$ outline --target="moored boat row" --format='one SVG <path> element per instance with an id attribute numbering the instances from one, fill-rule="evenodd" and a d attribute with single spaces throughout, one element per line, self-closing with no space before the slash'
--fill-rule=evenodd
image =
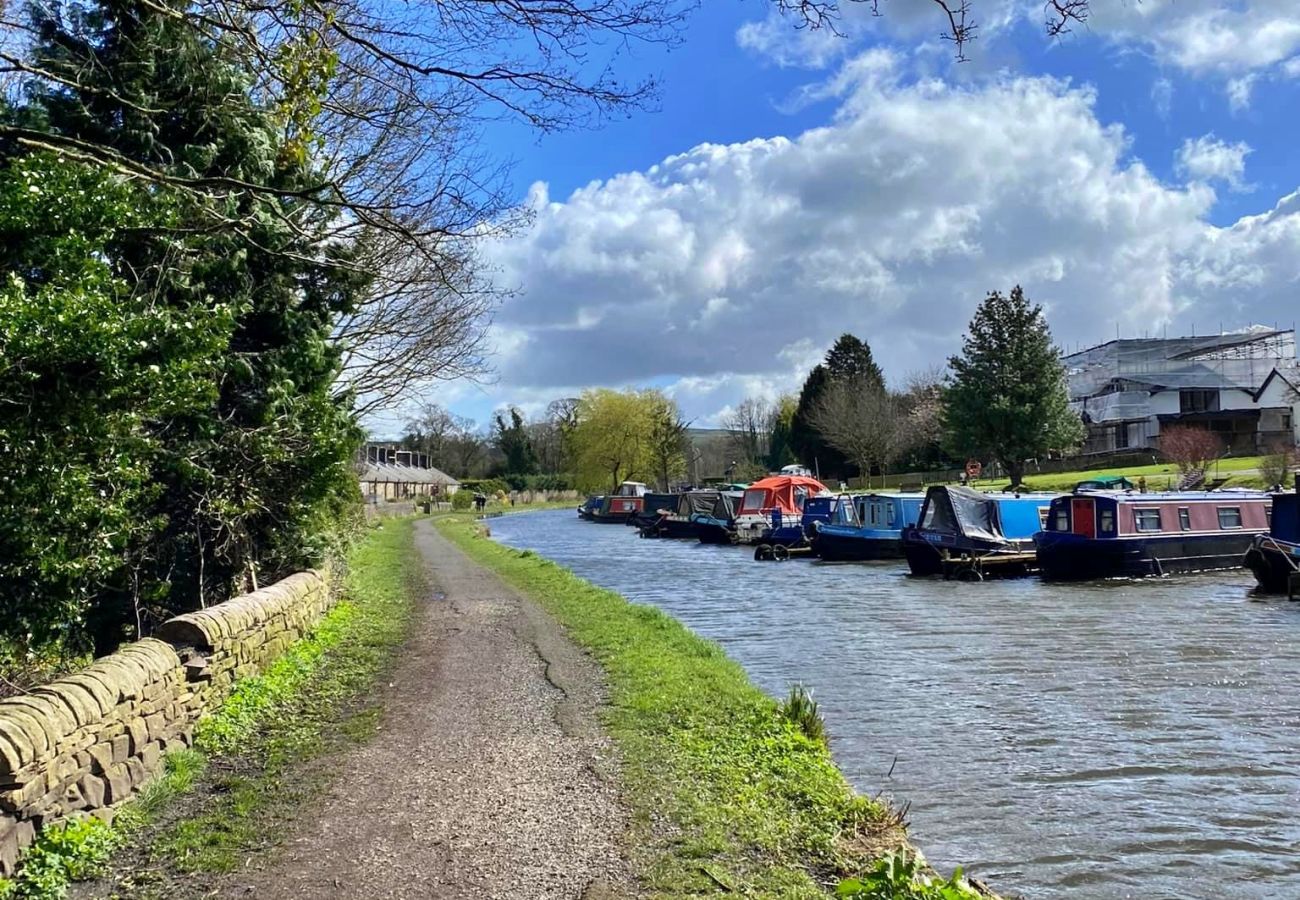
<path id="1" fill-rule="evenodd" d="M 963 486 L 933 486 L 925 493 L 832 494 L 817 480 L 803 475 L 774 475 L 737 490 L 702 489 L 672 494 L 651 494 L 640 483 L 625 482 L 614 495 L 590 498 L 578 511 L 582 518 L 598 522 L 625 521 L 636 526 L 643 537 L 691 539 L 704 543 L 756 545 L 756 559 L 781 559 L 804 554 L 831 562 L 906 559 L 911 573 L 967 580 L 1034 574 L 1053 579 L 1131 578 L 1249 567 L 1264 591 L 1300 594 L 1300 494 L 1274 494 L 1244 490 L 1146 493 L 1129 490 L 1096 490 L 1084 485 L 1069 494 L 980 492 Z"/>

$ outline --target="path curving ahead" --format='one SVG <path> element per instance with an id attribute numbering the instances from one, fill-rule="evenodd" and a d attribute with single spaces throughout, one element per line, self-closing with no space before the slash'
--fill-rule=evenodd
<path id="1" fill-rule="evenodd" d="M 597 723 L 603 692 L 600 669 L 569 641 L 554 621 L 448 542 L 425 520 L 416 523 L 416 546 L 425 559 L 433 588 L 413 617 L 412 633 L 382 701 L 385 710 L 379 734 L 338 761 L 329 793 L 301 811 L 284 849 L 269 858 L 265 870 L 236 874 L 228 896 L 263 898 L 610 898 L 625 893 L 629 881 L 620 846 L 627 819 L 617 794 L 615 753 Z"/>

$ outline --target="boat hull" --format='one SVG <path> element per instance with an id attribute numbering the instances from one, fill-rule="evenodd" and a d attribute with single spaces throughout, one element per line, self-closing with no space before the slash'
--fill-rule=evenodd
<path id="1" fill-rule="evenodd" d="M 1255 537 L 1253 533 L 1190 536 L 1172 535 L 1162 538 L 1130 538 L 1092 539 L 1068 533 L 1042 532 L 1036 539 L 1039 565 L 1044 577 L 1055 580 L 1081 580 L 1107 578 L 1133 578 L 1238 568 L 1243 565 L 1243 555 L 1250 547 Z"/>
<path id="2" fill-rule="evenodd" d="M 1300 565 L 1300 544 L 1283 541 L 1261 534 L 1246 552 L 1243 559 L 1243 564 L 1252 571 L 1262 592 L 1268 593 L 1287 594 L 1290 590 L 1290 581 Z"/>
<path id="3" fill-rule="evenodd" d="M 696 536 L 700 543 L 724 545 L 732 545 L 737 543 L 736 534 L 730 527 L 716 522 L 708 521 L 697 521 L 694 523 L 696 530 Z"/>
<path id="4" fill-rule="evenodd" d="M 888 538 L 860 535 L 840 534 L 823 529 L 817 533 L 812 542 L 815 554 L 824 560 L 833 561 L 863 561 L 905 558 L 901 538 L 897 537 Z"/>

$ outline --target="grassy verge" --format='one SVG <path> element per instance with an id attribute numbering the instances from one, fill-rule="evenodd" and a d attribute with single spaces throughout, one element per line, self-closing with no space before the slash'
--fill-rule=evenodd
<path id="1" fill-rule="evenodd" d="M 206 879 L 242 866 L 249 853 L 275 843 L 301 802 L 318 793 L 327 774 L 310 762 L 345 743 L 369 736 L 377 725 L 380 707 L 361 703 L 404 639 L 420 574 L 412 543 L 412 520 L 390 519 L 367 536 L 350 558 L 343 596 L 310 636 L 296 644 L 261 676 L 241 681 L 222 707 L 197 727 L 194 748 L 167 755 L 164 773 L 118 814 L 110 828 L 96 819 L 46 831 L 26 858 L 16 881 L 0 885 L 0 898 L 60 898 L 72 882 L 98 878 L 93 894 L 121 897 L 198 896 Z"/>
<path id="2" fill-rule="evenodd" d="M 1174 464 L 1153 464 L 1145 466 L 1118 467 L 1026 476 L 1025 483 L 1030 490 L 1068 492 L 1079 482 L 1104 477 L 1125 476 L 1135 483 L 1140 476 L 1146 478 L 1149 490 L 1176 489 L 1181 476 Z M 1208 475 L 1212 479 L 1217 477 L 1228 478 L 1227 487 L 1267 488 L 1257 470 L 1261 457 L 1234 457 L 1220 460 L 1211 466 Z M 974 486 L 994 489 L 1004 487 L 1008 479 L 977 480 Z"/>
<path id="3" fill-rule="evenodd" d="M 666 614 L 599 588 L 531 552 L 511 550 L 484 538 L 475 524 L 444 517 L 437 526 L 474 560 L 492 569 L 547 610 L 603 665 L 612 694 L 605 725 L 621 749 L 625 792 L 634 817 L 629 846 L 647 894 L 668 897 L 729 893 L 747 897 L 818 898 L 839 886 L 842 896 L 869 898 L 956 898 L 974 896 L 960 882 L 931 878 L 915 864 L 900 817 L 886 803 L 855 794 L 836 767 L 823 740 L 817 739 L 817 715 L 796 697 L 783 708 L 758 689 L 717 644 L 701 639 Z"/>

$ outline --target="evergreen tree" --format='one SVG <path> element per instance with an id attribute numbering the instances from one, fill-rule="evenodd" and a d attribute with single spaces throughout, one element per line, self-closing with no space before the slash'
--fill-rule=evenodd
<path id="1" fill-rule="evenodd" d="M 867 343 L 846 332 L 838 338 L 827 354 L 824 363 L 813 368 L 803 385 L 790 426 L 790 446 L 802 464 L 828 478 L 836 476 L 846 478 L 856 473 L 856 469 L 846 456 L 827 442 L 812 423 L 814 413 L 831 382 L 851 382 L 875 387 L 883 392 L 885 388 L 884 377 Z"/>
<path id="2" fill-rule="evenodd" d="M 797 459 L 792 444 L 792 431 L 794 418 L 798 405 L 797 398 L 784 394 L 777 402 L 773 417 L 766 464 L 769 471 L 778 471 L 783 467 L 792 463 Z"/>
<path id="3" fill-rule="evenodd" d="M 335 316 L 352 308 L 366 282 L 347 267 L 345 251 L 325 240 L 334 211 L 311 196 L 315 181 L 303 147 L 279 112 L 260 108 L 251 97 L 252 79 L 225 48 L 219 35 L 199 32 L 183 3 L 128 2 L 58 8 L 54 15 L 33 4 L 34 64 L 57 78 L 31 85 L 28 105 L 15 115 L 28 125 L 111 148 L 127 168 L 136 161 L 171 172 L 178 181 L 194 177 L 227 179 L 231 190 L 203 194 L 157 186 L 140 193 L 141 201 L 167 210 L 162 227 L 121 227 L 109 240 L 106 261 L 132 295 L 204 326 L 216 317 L 231 320 L 207 406 L 150 423 L 164 437 L 162 454 L 150 462 L 155 495 L 139 514 L 160 524 L 160 533 L 136 549 L 131 578 L 103 586 L 93 622 L 100 650 L 111 646 L 133 623 L 223 598 L 231 592 L 323 558 L 332 526 L 357 498 L 350 462 L 361 437 L 345 399 L 332 396 L 339 356 L 329 341 Z M 273 192 L 239 188 L 243 184 L 272 188 Z"/>
<path id="4" fill-rule="evenodd" d="M 827 354 L 825 364 L 831 379 L 837 381 L 857 382 L 883 391 L 886 385 L 882 371 L 876 363 L 869 345 L 852 334 L 846 333 L 838 338 Z"/>
<path id="5" fill-rule="evenodd" d="M 1081 419 L 1069 408 L 1065 372 L 1040 306 L 1031 305 L 1017 285 L 1007 297 L 993 291 L 980 305 L 970 323 L 961 354 L 950 359 L 952 378 L 944 394 L 943 421 L 949 445 L 956 455 L 987 454 L 1005 466 L 1013 485 L 1021 485 L 1025 459 L 1077 446 L 1085 436 Z"/>
<path id="6" fill-rule="evenodd" d="M 509 412 L 511 421 L 508 426 L 502 415 L 498 414 L 495 418 L 496 433 L 494 437 L 495 446 L 504 456 L 504 475 L 525 475 L 536 474 L 538 470 L 538 460 L 521 413 L 518 409 L 512 407 Z"/>

